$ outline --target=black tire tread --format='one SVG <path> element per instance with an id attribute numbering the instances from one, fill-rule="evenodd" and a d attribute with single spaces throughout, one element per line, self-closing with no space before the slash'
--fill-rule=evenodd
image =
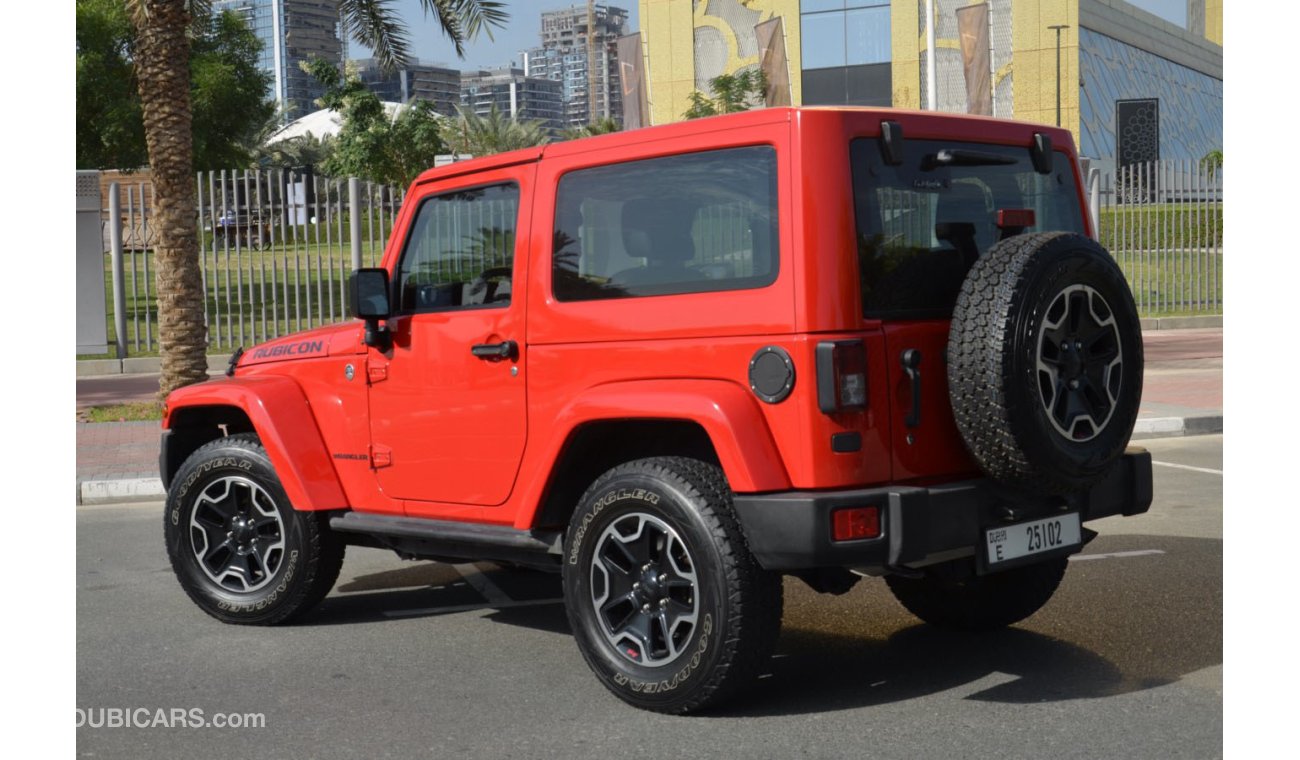
<path id="1" fill-rule="evenodd" d="M 973 265 L 959 293 L 951 323 L 947 360 L 948 385 L 954 419 L 967 447 L 983 471 L 992 478 L 1039 493 L 1062 494 L 1087 486 L 1105 476 L 1105 466 L 1119 456 L 1127 444 L 1128 433 L 1114 449 L 1099 450 L 1084 469 L 1092 472 L 1088 477 L 1035 465 L 1015 433 L 1017 422 L 1037 413 L 1008 392 L 1009 368 L 1013 363 L 1014 342 L 1007 339 L 1013 329 L 1015 294 L 1024 292 L 1038 271 L 1030 260 L 1037 252 L 1056 242 L 1096 246 L 1093 242 L 1074 233 L 1043 232 L 1015 236 L 997 243 Z M 1107 253 L 1107 274 L 1122 293 L 1130 293 L 1123 273 Z M 1140 368 L 1135 377 L 1136 387 L 1126 391 L 1140 398 L 1142 378 Z M 1112 306 L 1133 310 L 1131 294 L 1126 305 Z M 1135 347 L 1140 366 L 1141 339 Z"/>
<path id="2" fill-rule="evenodd" d="M 685 457 L 655 457 L 632 461 L 616 466 L 594 481 L 582 498 L 581 504 L 615 478 L 634 473 L 659 479 L 678 489 L 701 508 L 697 510 L 722 558 L 730 617 L 723 627 L 732 635 L 722 642 L 723 655 L 702 686 L 696 687 L 691 700 L 670 705 L 639 705 L 657 712 L 680 714 L 696 711 L 724 700 L 759 676 L 778 639 L 783 610 L 781 576 L 762 570 L 749 550 L 746 538 L 732 507 L 732 492 L 722 471 L 712 464 Z M 579 648 L 594 671 L 596 665 L 583 647 Z M 570 622 L 576 631 L 579 624 L 569 605 Z"/>
<path id="3" fill-rule="evenodd" d="M 328 594 L 340 574 L 346 546 L 332 531 L 319 513 L 296 511 L 290 504 L 286 518 L 298 521 L 302 528 L 305 560 L 301 569 L 301 579 L 295 586 L 294 594 L 263 616 L 253 617 L 230 616 L 212 608 L 199 587 L 188 581 L 181 563 L 188 560 L 178 555 L 168 541 L 168 554 L 172 568 L 182 587 L 193 602 L 210 616 L 227 623 L 268 626 L 290 623 L 315 606 Z M 241 448 L 270 462 L 257 434 L 242 433 L 215 439 L 197 448 L 185 462 L 199 461 L 213 450 L 230 447 Z M 171 502 L 169 497 L 164 514 L 164 527 L 166 531 Z M 185 468 L 184 462 L 177 474 L 176 482 Z"/>

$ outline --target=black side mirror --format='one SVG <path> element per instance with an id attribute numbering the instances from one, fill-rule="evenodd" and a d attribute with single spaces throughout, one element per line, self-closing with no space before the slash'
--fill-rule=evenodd
<path id="1" fill-rule="evenodd" d="M 350 279 L 350 309 L 353 317 L 366 320 L 387 319 L 391 314 L 389 299 L 389 280 L 387 270 L 380 268 L 367 268 L 355 270 Z"/>
<path id="2" fill-rule="evenodd" d="M 386 327 L 381 327 L 378 321 L 388 319 L 391 315 L 391 310 L 388 272 L 381 268 L 357 269 L 350 278 L 350 310 L 353 317 L 366 320 L 365 344 L 385 351 L 391 346 L 391 335 Z"/>

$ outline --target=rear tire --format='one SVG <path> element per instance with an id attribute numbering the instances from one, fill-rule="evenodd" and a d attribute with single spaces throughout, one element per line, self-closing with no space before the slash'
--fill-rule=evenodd
<path id="1" fill-rule="evenodd" d="M 920 580 L 890 575 L 885 580 L 896 599 L 913 614 L 925 622 L 940 628 L 964 631 L 987 631 L 1009 626 L 1034 614 L 1050 600 L 1059 586 L 1067 567 L 1067 558 L 1059 558 L 983 576 L 969 574 L 964 577 L 932 571 Z"/>
<path id="2" fill-rule="evenodd" d="M 250 433 L 220 438 L 200 447 L 181 465 L 169 489 L 164 516 L 164 534 L 168 553 L 176 577 L 188 595 L 204 612 L 226 623 L 268 625 L 287 622 L 313 607 L 330 591 L 341 569 L 345 545 L 327 527 L 321 514 L 293 509 L 258 438 Z"/>
<path id="3" fill-rule="evenodd" d="M 762 570 L 751 555 L 732 507 L 732 494 L 720 469 L 690 458 L 661 457 L 628 462 L 605 473 L 588 488 L 572 518 L 565 543 L 563 577 L 567 614 L 581 653 L 602 684 L 621 699 L 637 707 L 665 713 L 684 713 L 720 702 L 757 678 L 767 661 L 779 631 L 782 608 L 781 576 Z"/>

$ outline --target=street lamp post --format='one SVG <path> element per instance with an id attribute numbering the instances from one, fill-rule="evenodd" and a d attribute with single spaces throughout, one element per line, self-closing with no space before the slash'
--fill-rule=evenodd
<path id="1" fill-rule="evenodd" d="M 1069 28 L 1069 25 L 1052 25 L 1047 28 L 1056 30 L 1056 126 L 1061 126 L 1061 31 Z"/>

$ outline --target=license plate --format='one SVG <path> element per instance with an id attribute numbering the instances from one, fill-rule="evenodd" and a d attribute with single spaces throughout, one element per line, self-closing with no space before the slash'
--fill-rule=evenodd
<path id="1" fill-rule="evenodd" d="M 990 566 L 1024 557 L 1079 545 L 1081 541 L 1081 525 L 1078 513 L 1070 513 L 1028 522 L 986 530 L 986 543 L 987 561 Z"/>

